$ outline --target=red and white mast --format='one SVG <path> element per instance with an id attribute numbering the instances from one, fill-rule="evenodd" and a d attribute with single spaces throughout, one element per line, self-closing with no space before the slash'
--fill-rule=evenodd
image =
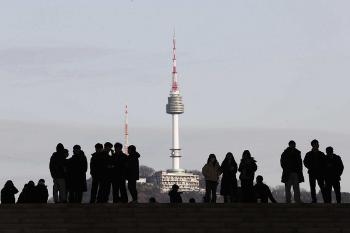
<path id="1" fill-rule="evenodd" d="M 129 106 L 125 105 L 125 120 L 124 131 L 124 135 L 125 139 L 124 140 L 124 153 L 127 154 L 128 154 L 129 139 L 128 122 L 128 107 Z"/>

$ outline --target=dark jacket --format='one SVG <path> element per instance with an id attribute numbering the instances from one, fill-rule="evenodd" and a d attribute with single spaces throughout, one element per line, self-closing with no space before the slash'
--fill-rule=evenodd
<path id="1" fill-rule="evenodd" d="M 239 175 L 240 180 L 254 180 L 255 172 L 257 170 L 257 166 L 256 161 L 252 158 L 248 158 L 250 159 L 242 160 L 239 166 L 238 170 L 240 173 L 240 177 Z"/>
<path id="2" fill-rule="evenodd" d="M 36 188 L 36 202 L 39 203 L 47 203 L 49 194 L 48 195 L 48 190 L 46 185 L 42 184 L 38 184 L 35 188 Z"/>
<path id="3" fill-rule="evenodd" d="M 54 152 L 51 157 L 50 160 L 49 166 L 51 175 L 53 179 L 65 178 L 66 176 L 66 159 L 64 153 L 58 152 Z"/>
<path id="4" fill-rule="evenodd" d="M 1 191 L 1 203 L 4 204 L 14 204 L 15 202 L 15 194 L 17 194 L 19 192 L 17 188 L 14 186 L 5 186 Z"/>
<path id="5" fill-rule="evenodd" d="M 332 155 L 326 155 L 325 158 L 325 176 L 326 180 L 337 181 L 339 181 L 344 169 L 343 163 L 340 156 L 334 154 Z"/>
<path id="6" fill-rule="evenodd" d="M 121 151 L 117 152 L 116 152 L 111 156 L 112 172 L 112 179 L 116 179 L 118 180 L 122 179 L 126 179 L 126 171 L 128 156 Z M 137 168 L 138 166 L 138 161 L 137 163 Z M 138 173 L 137 176 L 138 178 Z"/>
<path id="7" fill-rule="evenodd" d="M 288 147 L 282 154 L 281 156 L 280 163 L 283 170 L 282 175 L 282 179 L 280 180 L 284 183 L 286 183 L 287 182 L 291 173 L 297 173 L 299 181 L 299 183 L 304 182 L 303 169 L 301 154 L 301 153 L 298 149 Z"/>
<path id="8" fill-rule="evenodd" d="M 127 179 L 130 180 L 138 180 L 139 178 L 139 159 L 140 155 L 138 152 L 134 152 L 136 153 L 129 154 L 127 158 L 126 169 L 127 169 L 126 173 L 127 175 Z"/>
<path id="9" fill-rule="evenodd" d="M 256 183 L 254 187 L 254 191 L 256 200 L 261 199 L 259 200 L 263 203 L 268 203 L 268 199 L 270 199 L 271 202 L 276 203 L 276 201 L 273 196 L 270 189 L 266 184 L 262 183 Z"/>
<path id="10" fill-rule="evenodd" d="M 17 203 L 35 203 L 36 201 L 36 189 L 34 185 L 32 186 L 26 183 L 23 189 L 18 198 Z"/>
<path id="11" fill-rule="evenodd" d="M 110 157 L 106 152 L 102 151 L 101 152 L 97 152 L 93 153 L 90 162 L 90 172 L 91 176 L 95 179 L 106 179 L 108 174 L 108 166 L 110 162 Z"/>
<path id="12" fill-rule="evenodd" d="M 182 192 L 179 192 L 175 190 L 170 190 L 168 194 L 170 198 L 170 203 L 182 203 L 182 198 L 181 196 Z"/>
<path id="13" fill-rule="evenodd" d="M 316 177 L 324 177 L 325 161 L 325 155 L 323 152 L 319 151 L 310 151 L 305 155 L 304 162 L 305 167 L 308 169 L 308 173 Z"/>
<path id="14" fill-rule="evenodd" d="M 71 158 L 67 160 L 68 170 L 68 176 L 67 183 L 68 189 L 69 191 L 73 191 L 82 192 L 87 191 L 86 175 L 87 169 L 87 160 L 85 155 L 83 151 L 81 151 L 80 154 L 76 154 L 71 157 Z"/>
<path id="15" fill-rule="evenodd" d="M 233 160 L 230 165 L 227 160 L 224 160 L 221 166 L 222 176 L 221 183 L 220 194 L 225 196 L 228 195 L 232 195 L 236 193 L 237 189 L 237 181 L 236 177 L 237 169 L 237 163 Z"/>

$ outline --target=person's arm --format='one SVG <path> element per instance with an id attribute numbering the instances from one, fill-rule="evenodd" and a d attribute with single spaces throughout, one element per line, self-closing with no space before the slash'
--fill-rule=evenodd
<path id="1" fill-rule="evenodd" d="M 303 162 L 305 167 L 309 169 L 310 165 L 310 158 L 308 154 L 309 153 L 307 153 L 304 158 Z"/>
<path id="2" fill-rule="evenodd" d="M 339 176 L 341 176 L 344 170 L 344 166 L 341 158 L 339 156 Z"/>

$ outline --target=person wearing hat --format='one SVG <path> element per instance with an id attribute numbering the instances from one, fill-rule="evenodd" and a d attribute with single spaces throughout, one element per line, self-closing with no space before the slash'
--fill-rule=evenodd
<path id="1" fill-rule="evenodd" d="M 73 156 L 67 161 L 68 167 L 68 190 L 69 196 L 68 198 L 70 203 L 80 203 L 82 202 L 83 192 L 87 191 L 86 175 L 87 169 L 87 159 L 84 153 L 79 145 L 75 145 L 73 148 Z"/>
<path id="2" fill-rule="evenodd" d="M 181 196 L 182 192 L 179 192 L 179 186 L 176 184 L 174 184 L 168 194 L 170 198 L 170 203 L 182 203 L 182 198 Z"/>

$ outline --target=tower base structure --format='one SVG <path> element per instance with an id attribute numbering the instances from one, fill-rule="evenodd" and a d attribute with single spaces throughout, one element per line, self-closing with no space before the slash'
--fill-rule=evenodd
<path id="1" fill-rule="evenodd" d="M 172 170 L 163 171 L 159 171 L 154 174 L 154 181 L 159 187 L 161 192 L 166 192 L 170 191 L 173 185 L 176 184 L 179 186 L 179 191 L 184 192 L 199 191 L 199 175 L 191 174 L 193 173 L 188 173 L 181 169 L 179 169 L 174 171 Z"/>

